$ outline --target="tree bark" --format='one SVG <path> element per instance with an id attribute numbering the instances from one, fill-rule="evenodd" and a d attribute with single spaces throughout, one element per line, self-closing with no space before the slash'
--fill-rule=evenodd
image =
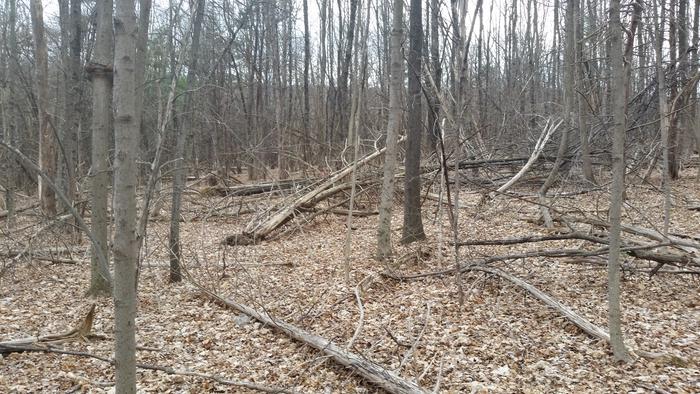
<path id="1" fill-rule="evenodd" d="M 621 212 L 624 191 L 625 159 L 624 150 L 626 126 L 626 92 L 628 81 L 626 77 L 622 49 L 622 27 L 620 19 L 620 0 L 610 0 L 608 36 L 610 40 L 611 81 L 614 86 L 612 90 L 613 140 L 612 157 L 613 167 L 610 209 L 610 242 L 608 268 L 608 315 L 610 335 L 615 360 L 629 362 L 631 359 L 623 340 L 620 299 L 620 254 L 621 240 L 620 236 Z"/>
<path id="2" fill-rule="evenodd" d="M 115 347 L 116 381 L 116 393 L 136 393 L 135 322 L 137 309 L 136 304 L 136 273 L 138 254 L 136 231 L 136 197 L 137 175 L 136 161 L 138 145 L 139 128 L 135 99 L 136 93 L 135 68 L 137 29 L 134 0 L 117 0 L 114 18 L 115 50 L 114 63 L 114 122 L 115 146 L 113 211 L 115 224 L 113 245 L 114 263 Z"/>
<path id="3" fill-rule="evenodd" d="M 423 127 L 422 116 L 422 97 L 421 86 L 422 64 L 422 47 L 423 41 L 421 0 L 410 0 L 410 14 L 408 68 L 409 72 L 407 97 L 408 101 L 408 117 L 405 164 L 404 197 L 404 211 L 403 232 L 401 242 L 405 245 L 425 238 L 422 220 L 420 191 L 421 192 L 420 166 L 421 152 L 421 139 Z"/>
<path id="4" fill-rule="evenodd" d="M 48 110 L 49 102 L 48 63 L 48 52 L 43 19 L 43 7 L 40 0 L 30 0 L 30 7 L 34 44 L 36 69 L 37 99 L 39 134 L 39 158 L 40 168 L 52 179 L 56 179 L 56 143 L 54 134 L 52 129 Z M 55 194 L 40 177 L 38 183 L 38 193 L 40 197 L 42 209 L 45 214 L 51 217 L 56 216 L 56 199 Z"/>
<path id="5" fill-rule="evenodd" d="M 401 129 L 402 112 L 401 107 L 401 93 L 403 89 L 404 69 L 404 62 L 401 50 L 401 43 L 403 36 L 403 0 L 393 0 L 393 22 L 391 34 L 391 49 L 389 115 L 387 130 L 385 160 L 383 171 L 383 179 L 379 210 L 379 219 L 377 237 L 377 259 L 381 261 L 387 259 L 392 255 L 391 236 L 391 224 L 395 182 L 395 174 L 398 135 Z"/>
<path id="6" fill-rule="evenodd" d="M 112 25 L 113 4 L 112 0 L 98 0 L 96 4 L 97 12 L 97 24 L 95 48 L 93 58 L 87 66 L 87 71 L 92 81 L 93 88 L 92 107 L 92 154 L 90 180 L 91 220 L 91 229 L 97 241 L 92 250 L 91 257 L 91 276 L 89 294 L 100 295 L 110 294 L 111 284 L 107 279 L 109 276 L 102 272 L 98 256 L 109 256 L 108 240 L 109 236 L 108 194 L 110 180 L 109 171 L 109 150 L 112 127 L 112 88 L 114 44 Z"/>
<path id="7" fill-rule="evenodd" d="M 197 4 L 194 19 L 192 39 L 186 84 L 185 102 L 183 112 L 181 126 L 178 131 L 176 146 L 177 167 L 174 174 L 171 210 L 171 216 L 169 242 L 170 264 L 170 273 L 169 277 L 171 282 L 178 282 L 182 280 L 181 267 L 181 252 L 179 220 L 180 216 L 182 193 L 184 188 L 186 157 L 185 142 L 192 126 L 193 110 L 193 99 L 191 90 L 195 84 L 201 27 L 205 6 L 205 0 L 197 0 Z"/>

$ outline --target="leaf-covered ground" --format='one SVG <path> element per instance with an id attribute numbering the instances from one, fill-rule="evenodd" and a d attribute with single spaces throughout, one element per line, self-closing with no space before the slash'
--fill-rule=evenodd
<path id="1" fill-rule="evenodd" d="M 322 214 L 309 223 L 291 222 L 287 228 L 296 228 L 279 239 L 252 246 L 222 246 L 223 237 L 240 232 L 253 215 L 234 215 L 241 207 L 262 209 L 266 200 L 236 200 L 189 193 L 182 228 L 187 269 L 198 282 L 221 295 L 256 308 L 345 346 L 361 321 L 354 287 L 363 280 L 364 325 L 351 349 L 429 390 L 448 393 L 475 392 L 515 393 L 586 392 L 597 393 L 700 392 L 700 282 L 696 276 L 661 273 L 651 278 L 641 271 L 651 265 L 624 255 L 623 295 L 624 329 L 629 341 L 640 349 L 679 357 L 653 359 L 637 358 L 631 365 L 614 365 L 608 345 L 587 335 L 527 293 L 508 282 L 482 273 L 469 273 L 461 276 L 465 304 L 459 305 L 456 277 L 451 275 L 399 282 L 379 275 L 386 268 L 374 260 L 377 217 L 353 218 L 350 254 L 350 282 L 344 280 L 346 217 Z M 319 352 L 209 300 L 193 283 L 167 284 L 167 221 L 152 221 L 139 283 L 138 362 L 203 373 L 306 393 L 363 393 L 379 391 L 348 370 L 337 365 Z M 0 281 L 0 341 L 63 332 L 75 326 L 93 302 L 98 306 L 93 332 L 105 336 L 102 340 L 64 342 L 55 346 L 110 357 L 112 350 L 112 300 L 84 297 L 89 279 L 89 265 L 3 259 Z M 42 353 L 15 353 L 0 359 L 0 392 L 113 392 L 114 369 L 107 364 L 90 358 Z M 560 259 L 532 258 L 494 264 L 540 288 L 598 325 L 606 327 L 606 266 Z M 540 208 L 522 200 L 498 196 L 482 204 L 480 194 L 464 191 L 461 196 L 460 239 L 490 239 L 546 233 L 541 225 L 533 224 Z M 454 266 L 446 213 L 439 215 L 436 202 L 427 200 L 423 213 L 428 240 L 408 247 L 395 245 L 398 263 L 391 268 L 403 274 L 425 272 Z M 199 378 L 139 370 L 139 392 L 247 392 L 243 389 Z M 672 233 L 700 236 L 700 212 L 686 209 L 700 198 L 700 192 L 690 173 L 673 185 Z M 641 226 L 661 228 L 663 196 L 649 184 L 630 185 L 624 220 Z M 490 256 L 544 248 L 596 248 L 579 241 L 557 241 L 534 244 L 462 248 L 461 261 L 467 262 Z M 607 195 L 601 190 L 562 197 L 554 201 L 558 210 L 606 218 Z M 22 232 L 3 232 L 2 248 L 27 240 L 42 225 L 29 211 L 14 227 Z M 59 245 L 65 238 L 59 227 L 36 236 L 34 246 Z M 394 216 L 395 239 L 399 239 L 402 213 L 398 208 Z M 86 261 L 88 255 L 75 255 L 75 260 Z"/>

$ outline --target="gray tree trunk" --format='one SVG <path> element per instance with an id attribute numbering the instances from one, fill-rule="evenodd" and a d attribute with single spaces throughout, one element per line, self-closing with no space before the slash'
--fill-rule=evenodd
<path id="1" fill-rule="evenodd" d="M 128 394 L 136 393 L 135 327 L 136 307 L 136 273 L 138 254 L 136 231 L 136 203 L 137 169 L 136 164 L 139 130 L 135 98 L 136 94 L 135 67 L 137 31 L 134 0 L 116 0 L 114 20 L 115 47 L 114 66 L 114 131 L 115 135 L 113 211 L 115 224 L 113 245 L 114 265 L 115 344 L 116 392 Z"/>
<path id="2" fill-rule="evenodd" d="M 423 127 L 422 114 L 422 97 L 421 86 L 422 64 L 422 45 L 423 41 L 421 0 L 411 0 L 410 7 L 410 12 L 408 68 L 409 72 L 407 97 L 408 101 L 408 117 L 405 164 L 404 199 L 404 215 L 403 230 L 401 242 L 407 244 L 425 238 L 422 220 L 421 207 L 421 180 L 420 175 L 421 139 Z"/>
<path id="3" fill-rule="evenodd" d="M 45 172 L 49 178 L 56 179 L 56 143 L 50 122 L 48 109 L 49 103 L 48 62 L 48 52 L 43 19 L 43 7 L 40 0 L 31 0 L 30 5 L 35 55 L 39 134 L 39 161 L 41 170 Z M 40 197 L 42 210 L 47 215 L 51 217 L 56 216 L 56 199 L 54 191 L 45 185 L 43 180 L 38 178 L 38 193 Z"/>
<path id="4" fill-rule="evenodd" d="M 620 0 L 611 0 L 609 11 L 609 22 L 608 35 L 610 42 L 611 81 L 614 86 L 611 91 L 613 123 L 612 128 L 614 137 L 613 141 L 612 156 L 613 167 L 610 210 L 610 241 L 608 271 L 608 315 L 610 339 L 615 359 L 619 361 L 630 361 L 630 356 L 625 346 L 622 331 L 620 296 L 620 247 L 621 211 L 624 191 L 625 159 L 624 150 L 626 126 L 626 90 L 628 81 L 626 77 L 622 49 L 622 27 L 620 19 Z"/>
<path id="5" fill-rule="evenodd" d="M 93 89 L 92 106 L 92 158 L 90 178 L 91 222 L 91 230 L 97 242 L 93 247 L 91 259 L 91 279 L 88 293 L 96 295 L 108 295 L 111 289 L 111 283 L 106 279 L 110 276 L 101 271 L 101 265 L 98 257 L 100 252 L 104 256 L 109 256 L 108 240 L 109 236 L 108 193 L 110 180 L 109 171 L 109 150 L 112 127 L 112 69 L 114 49 L 114 40 L 112 28 L 113 0 L 98 0 L 96 4 L 97 12 L 97 26 L 95 47 L 92 60 L 87 66 L 87 70 L 92 82 Z"/>
<path id="6" fill-rule="evenodd" d="M 401 129 L 402 110 L 401 105 L 401 93 L 403 89 L 404 71 L 404 62 L 401 50 L 401 44 L 403 37 L 403 0 L 393 0 L 393 25 L 391 33 L 391 51 L 389 113 L 387 132 L 386 147 L 382 189 L 379 210 L 379 218 L 377 244 L 377 260 L 386 260 L 392 255 L 391 236 L 391 225 L 395 180 L 395 173 L 398 135 Z"/>
<path id="7" fill-rule="evenodd" d="M 186 85 L 185 101 L 181 125 L 178 131 L 175 154 L 178 161 L 174 174 L 169 242 L 170 264 L 170 282 L 178 282 L 182 280 L 182 276 L 180 264 L 181 256 L 180 233 L 179 222 L 182 196 L 185 180 L 185 165 L 186 157 L 185 143 L 187 135 L 190 131 L 193 117 L 192 110 L 193 106 L 191 89 L 195 83 L 200 34 L 205 5 L 205 0 L 198 0 L 194 18 L 193 32 Z"/>

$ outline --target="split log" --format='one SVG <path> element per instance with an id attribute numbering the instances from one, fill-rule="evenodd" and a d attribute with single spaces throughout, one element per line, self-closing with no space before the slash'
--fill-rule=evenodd
<path id="1" fill-rule="evenodd" d="M 229 299 L 225 299 L 199 286 L 203 293 L 215 301 L 223 305 L 234 309 L 249 316 L 258 321 L 269 326 L 274 327 L 283 332 L 290 337 L 316 349 L 322 352 L 338 363 L 352 370 L 368 381 L 380 387 L 390 393 L 428 393 L 422 388 L 414 383 L 404 379 L 381 366 L 354 353 L 348 351 L 327 339 L 275 318 L 264 311 L 260 312 L 252 308 Z"/>

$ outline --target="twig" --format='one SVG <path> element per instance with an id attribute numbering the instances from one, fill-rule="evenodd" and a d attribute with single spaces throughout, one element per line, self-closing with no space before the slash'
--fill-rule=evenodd
<path id="1" fill-rule="evenodd" d="M 374 280 L 374 276 L 370 274 L 363 279 L 355 288 L 355 297 L 357 302 L 360 315 L 358 324 L 352 337 L 348 343 L 345 349 L 351 349 L 358 336 L 359 336 L 363 328 L 364 322 L 364 308 L 362 303 L 361 294 L 364 283 L 369 280 Z"/>
<path id="2" fill-rule="evenodd" d="M 424 321 L 423 326 L 419 334 L 414 342 L 404 355 L 404 356 L 397 369 L 397 374 L 411 357 L 417 348 L 420 341 L 428 325 L 429 320 L 430 316 L 431 308 L 429 303 L 427 303 L 427 308 Z"/>

